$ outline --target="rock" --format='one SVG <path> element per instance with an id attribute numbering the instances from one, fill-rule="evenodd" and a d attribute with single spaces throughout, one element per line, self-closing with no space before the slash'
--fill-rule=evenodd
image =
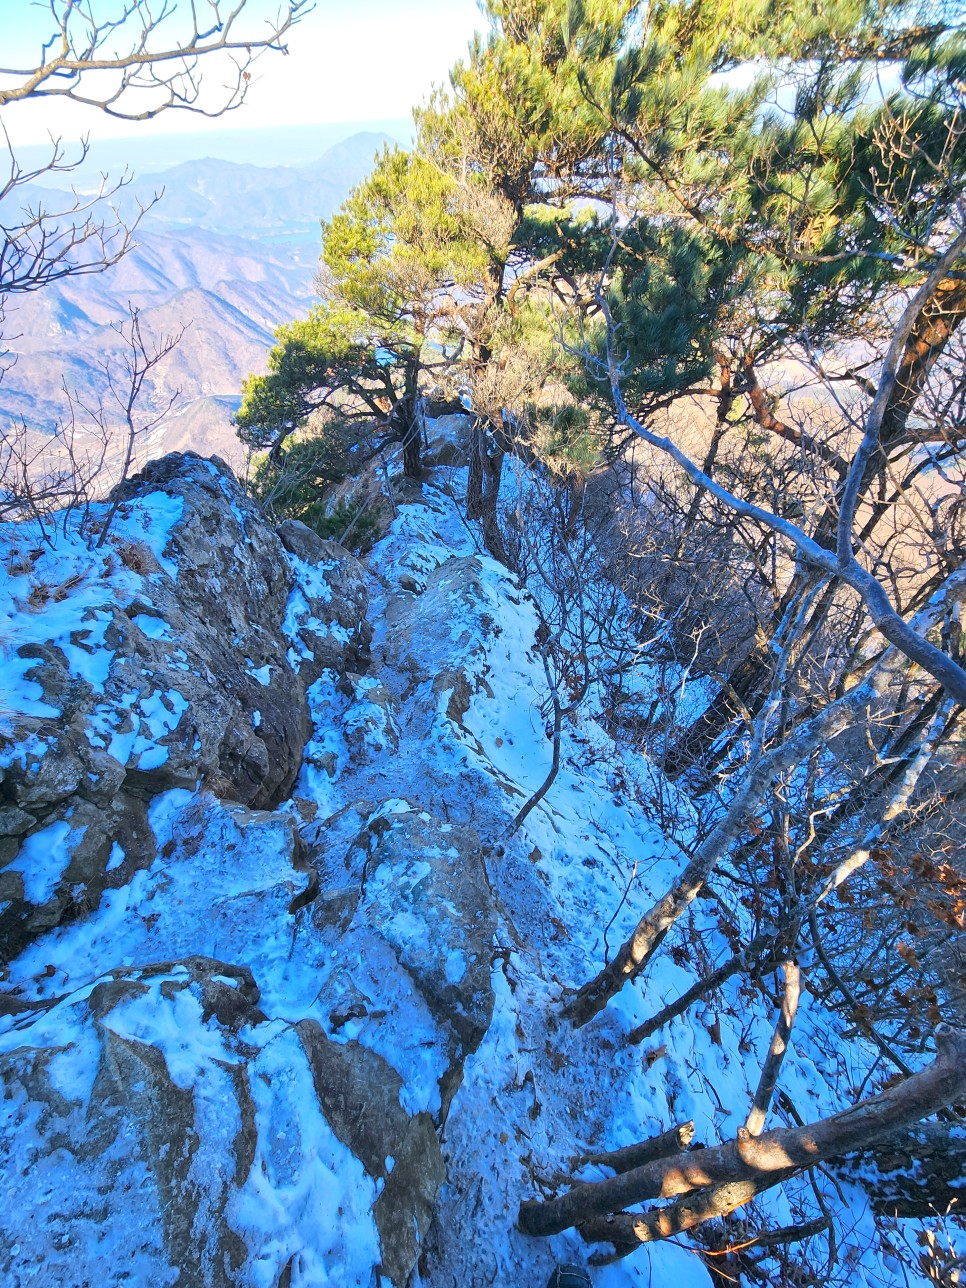
<path id="1" fill-rule="evenodd" d="M 368 1282 L 369 1266 L 380 1257 L 371 1208 L 383 1207 L 387 1229 L 408 1219 L 411 1244 L 416 1202 L 400 1196 L 403 1176 L 433 1193 L 440 1169 L 433 1170 L 434 1133 L 417 1122 L 407 1138 L 403 1111 L 391 1109 L 403 1169 L 394 1200 L 385 1198 L 392 1177 L 380 1160 L 388 1185 L 377 1201 L 375 1186 L 332 1133 L 314 1095 L 318 1083 L 328 1099 L 343 1093 L 328 1086 L 318 1060 L 311 1069 L 304 1048 L 287 1026 L 267 1025 L 250 972 L 215 959 L 191 957 L 110 977 L 62 1004 L 56 1027 L 41 1020 L 31 1032 L 31 1042 L 0 1054 L 6 1095 L 0 1161 L 5 1176 L 18 1176 L 18 1202 L 0 1205 L 0 1274 L 6 1283 L 22 1283 L 40 1274 L 46 1283 L 173 1283 L 222 1288 L 279 1282 L 294 1258 L 301 1258 L 307 1282 L 323 1282 L 326 1257 L 346 1273 L 346 1282 Z M 373 1142 L 382 1108 L 374 1103 Z M 263 1235 L 270 1210 L 271 1239 Z"/>
<path id="2" fill-rule="evenodd" d="M 462 1056 L 475 1050 L 487 1030 L 494 1002 L 490 985 L 491 953 L 496 920 L 483 872 L 479 839 L 471 830 L 442 823 L 423 811 L 414 810 L 373 824 L 364 841 L 368 852 L 366 881 L 361 911 L 369 926 L 389 942 L 439 1021 L 454 1030 Z"/>
<path id="3" fill-rule="evenodd" d="M 459 726 L 472 696 L 481 685 L 480 675 L 491 638 L 500 632 L 494 603 L 483 578 L 481 560 L 475 556 L 448 559 L 427 574 L 420 598 L 409 603 L 405 612 L 398 610 L 390 624 L 388 646 L 398 666 L 408 675 L 407 694 L 414 694 L 425 719 L 431 720 L 440 708 Z"/>
<path id="4" fill-rule="evenodd" d="M 154 671 L 154 693 L 180 692 L 189 708 L 159 743 L 170 751 L 163 767 L 148 766 L 151 777 L 144 785 L 153 792 L 215 774 L 232 784 L 234 799 L 256 808 L 270 808 L 287 796 L 297 774 L 309 728 L 307 704 L 287 657 L 288 644 L 282 629 L 294 580 L 277 536 L 222 462 L 205 460 L 191 454 L 162 457 L 122 487 L 122 494 L 131 507 L 158 490 L 183 501 L 181 517 L 172 528 L 166 555 L 175 565 L 175 576 L 148 579 L 154 612 L 187 656 L 173 666 L 169 641 L 147 637 L 135 620 L 119 626 L 133 664 Z M 122 672 L 117 682 L 134 681 Z"/>
<path id="5" fill-rule="evenodd" d="M 0 931 L 11 957 L 0 993 L 0 1174 L 16 1178 L 17 1203 L 0 1206 L 0 1282 L 180 1284 L 210 1288 L 333 1282 L 403 1288 L 412 1280 L 444 1195 L 446 1168 L 439 1138 L 469 1057 L 483 1042 L 495 1008 L 492 976 L 497 920 L 477 834 L 387 793 L 427 784 L 427 799 L 450 801 L 416 749 L 424 730 L 435 755 L 433 720 L 421 723 L 420 705 L 458 726 L 486 677 L 486 645 L 499 635 L 480 559 L 446 559 L 427 485 L 416 545 L 400 523 L 400 574 L 413 577 L 412 620 L 395 631 L 414 699 L 398 698 L 406 675 L 369 676 L 368 573 L 341 548 L 293 522 L 272 530 L 218 461 L 168 457 L 126 484 L 108 544 L 102 600 L 91 583 L 71 629 L 20 657 L 55 716 L 33 716 L 0 735 L 0 903 L 7 902 Z M 478 806 L 475 783 L 464 769 L 464 794 Z"/>
<path id="6" fill-rule="evenodd" d="M 444 466 L 460 467 L 465 466 L 468 458 L 468 447 L 472 424 L 472 417 L 462 413 L 444 414 L 427 423 L 428 444 L 423 454 L 423 462 L 429 468 Z"/>
<path id="7" fill-rule="evenodd" d="M 345 744 L 355 764 L 364 765 L 381 753 L 395 754 L 399 745 L 399 729 L 395 719 L 392 696 L 383 684 L 372 678 L 349 673 L 340 688 L 350 700 L 350 704 L 342 716 L 340 723 Z"/>
<path id="8" fill-rule="evenodd" d="M 304 523 L 298 520 L 288 519 L 278 524 L 276 530 L 285 548 L 288 552 L 304 562 L 316 566 L 324 563 L 331 558 L 333 552 L 338 552 L 342 555 L 348 555 L 347 551 L 336 542 L 321 537 Z"/>
<path id="9" fill-rule="evenodd" d="M 405 1288 L 429 1227 L 445 1170 L 432 1114 L 410 1103 L 417 1091 L 385 1056 L 347 1034 L 348 1026 L 375 1012 L 360 990 L 335 1027 L 347 1041 L 333 1041 L 305 1011 L 326 988 L 327 950 L 301 909 L 314 897 L 291 814 L 259 812 L 194 795 L 154 820 L 164 860 L 143 877 L 121 923 L 64 928 L 84 949 L 84 985 L 61 997 L 70 979 L 52 964 L 49 977 L 23 980 L 24 994 L 0 1013 L 18 1014 L 18 1029 L 0 1028 L 0 1073 L 8 1092 L 0 1110 L 0 1170 L 30 1177 L 23 1191 L 26 1225 L 9 1205 L 0 1215 L 0 1282 L 19 1282 L 42 1265 L 52 1282 L 114 1283 L 114 1255 L 137 1282 L 243 1286 L 282 1282 L 286 1264 L 296 1256 L 306 1282 L 321 1282 L 335 1265 L 344 1283 L 369 1283 L 372 1265 L 380 1265 L 383 1282 Z M 295 973 L 281 1021 L 273 1017 L 260 978 L 278 988 L 278 968 Z M 379 948 L 364 917 L 342 946 L 347 961 L 357 945 Z M 425 1034 L 406 1026 L 417 1060 L 425 1060 Z M 200 941 L 219 945 L 219 957 L 183 950 Z M 76 1242 L 95 1212 L 98 1238 Z M 103 969 L 117 959 L 156 964 Z M 66 1229 L 76 1239 L 69 1252 L 57 1243 Z M 166 946 L 182 953 L 174 960 L 157 960 Z M 305 998 L 295 1001 L 304 974 Z"/>
<path id="10" fill-rule="evenodd" d="M 460 1083 L 464 1061 L 480 1044 L 492 1017 L 491 960 L 497 921 L 483 867 L 479 839 L 471 829 L 444 824 L 428 813 L 399 801 L 385 803 L 373 812 L 352 845 L 345 861 L 350 875 L 360 873 L 358 883 L 320 894 L 313 911 L 317 926 L 339 937 L 341 953 L 368 962 L 383 996 L 396 997 L 413 988 L 433 1023 L 440 1054 L 435 1066 L 441 1118 Z M 342 977 L 334 973 L 327 994 L 332 1009 L 349 1006 L 356 997 L 357 977 Z M 389 968 L 373 963 L 391 961 L 402 974 L 403 983 L 384 976 Z"/>
<path id="11" fill-rule="evenodd" d="M 10 837 L 19 836 L 28 831 L 37 821 L 35 817 L 24 810 L 12 805 L 0 808 L 0 836 Z"/>
<path id="12" fill-rule="evenodd" d="M 297 565 L 302 564 L 301 595 L 296 595 L 290 608 L 292 629 L 297 636 L 298 668 L 307 688 L 328 668 L 342 675 L 349 671 L 362 672 L 368 665 L 372 628 L 367 619 L 368 589 L 365 571 L 361 563 L 334 541 L 323 539 L 304 524 L 295 520 L 286 520 L 276 529 L 283 544 Z"/>
<path id="13" fill-rule="evenodd" d="M 381 1270 L 396 1288 L 405 1288 L 432 1218 L 436 1197 L 444 1178 L 443 1159 L 431 1116 L 424 1112 L 410 1117 L 400 1106 L 401 1077 L 385 1060 L 357 1042 L 336 1043 L 329 1040 L 318 1023 L 306 1019 L 295 1026 L 310 1063 L 317 1097 L 327 1120 L 336 1135 L 364 1165 L 368 1174 L 384 1183 L 373 1210 L 381 1246 Z"/>
<path id="14" fill-rule="evenodd" d="M 467 453 L 465 447 L 444 437 L 432 439 L 423 454 L 423 463 L 427 468 L 446 467 L 459 468 L 466 465 Z"/>
<path id="15" fill-rule="evenodd" d="M 104 890 L 124 882 L 154 859 L 153 839 L 144 822 L 144 805 L 159 793 L 209 784 L 220 795 L 256 809 L 271 808 L 291 794 L 311 727 L 305 688 L 326 664 L 358 667 L 368 645 L 365 578 L 360 565 L 337 546 L 288 527 L 288 540 L 317 562 L 293 570 L 280 539 L 223 464 L 188 453 L 155 460 L 118 490 L 121 503 L 105 546 L 108 563 L 125 570 L 99 604 L 77 609 L 78 627 L 62 645 L 29 643 L 18 654 L 56 718 L 14 718 L 0 749 L 0 862 L 3 866 L 0 943 L 10 956 L 38 932 L 97 904 Z M 166 545 L 140 539 L 159 513 L 170 517 Z M 303 604 L 313 623 L 309 634 L 286 633 Z M 293 639 L 311 660 L 303 675 Z M 308 591 L 296 585 L 296 570 L 306 575 Z"/>
<path id="16" fill-rule="evenodd" d="M 195 958 L 97 984 L 86 1000 L 74 1002 L 69 1046 L 36 1045 L 11 1052 L 0 1060 L 14 1122 L 26 1123 L 38 1114 L 50 1133 L 27 1148 L 14 1136 L 4 1134 L 5 1162 L 23 1175 L 23 1158 L 32 1156 L 24 1199 L 48 1186 L 58 1201 L 30 1203 L 28 1220 L 13 1230 L 14 1210 L 7 1205 L 0 1222 L 8 1227 L 0 1262 L 5 1282 L 19 1282 L 40 1266 L 49 1282 L 115 1282 L 118 1263 L 143 1282 L 231 1285 L 246 1257 L 245 1243 L 220 1217 L 239 1172 L 250 1167 L 253 1125 L 235 1110 L 217 1135 L 205 1133 L 205 1112 L 196 1102 L 193 1072 L 172 1063 L 151 1039 L 146 1017 L 180 1019 L 185 1041 L 204 1023 L 205 999 L 209 1018 L 219 1009 L 211 993 L 230 988 L 227 978 L 238 980 L 240 1007 L 252 1023 L 260 1016 L 251 1002 L 251 982 L 225 963 Z M 237 1075 L 227 1065 L 207 1092 L 216 1095 L 242 1090 Z M 99 1237 L 85 1248 L 82 1232 L 94 1218 Z M 215 1167 L 211 1155 L 217 1139 L 226 1155 Z M 99 1275 L 97 1243 L 104 1245 Z"/>

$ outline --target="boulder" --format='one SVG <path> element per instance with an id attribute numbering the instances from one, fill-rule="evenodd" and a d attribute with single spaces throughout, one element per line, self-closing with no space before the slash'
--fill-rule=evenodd
<path id="1" fill-rule="evenodd" d="M 434 419 L 426 419 L 427 445 L 423 453 L 423 464 L 429 468 L 466 466 L 473 419 L 463 411 L 446 413 L 441 409 L 442 413 Z"/>
<path id="2" fill-rule="evenodd" d="M 394 711 L 393 699 L 387 688 L 376 679 L 348 673 L 340 685 L 340 690 L 350 701 L 340 720 L 342 735 L 348 752 L 354 764 L 361 766 L 384 752 L 394 753 L 398 750 L 400 733 Z"/>
<path id="3" fill-rule="evenodd" d="M 481 559 L 475 555 L 448 559 L 427 574 L 419 600 L 394 614 L 389 629 L 388 647 L 398 667 L 408 678 L 406 694 L 412 696 L 428 721 L 440 712 L 459 726 L 475 691 L 485 686 L 486 657 L 492 637 L 501 631 L 496 615 L 498 608 L 484 579 Z"/>
<path id="4" fill-rule="evenodd" d="M 368 588 L 365 570 L 360 562 L 338 543 L 322 538 L 300 521 L 287 519 L 277 527 L 278 534 L 299 576 L 299 587 L 290 604 L 287 627 L 294 640 L 293 661 L 308 688 L 327 668 L 344 675 L 347 671 L 363 672 L 368 665 L 372 628 L 367 619 Z"/>
<path id="5" fill-rule="evenodd" d="M 111 975 L 59 1004 L 55 1023 L 35 1022 L 28 1045 L 12 1046 L 7 1034 L 0 1062 L 5 1091 L 0 1161 L 4 1176 L 17 1177 L 17 1201 L 0 1204 L 0 1273 L 5 1283 L 22 1283 L 39 1275 L 49 1284 L 134 1282 L 220 1288 L 283 1282 L 297 1262 L 309 1282 L 324 1282 L 333 1263 L 346 1275 L 342 1282 L 368 1283 L 381 1254 L 372 1208 L 382 1205 L 386 1229 L 409 1223 L 410 1242 L 418 1201 L 377 1194 L 376 1185 L 329 1127 L 316 1089 L 330 1102 L 346 1092 L 326 1080 L 343 1073 L 348 1062 L 312 1063 L 290 1026 L 266 1023 L 251 973 L 228 963 L 196 957 Z M 428 1185 L 438 1185 L 435 1135 L 416 1123 L 408 1138 L 401 1109 L 388 1111 L 397 1130 L 384 1135 L 400 1152 L 401 1176 L 413 1181 L 420 1168 L 419 1140 L 426 1146 Z M 373 1100 L 374 1124 L 384 1110 Z"/>
<path id="6" fill-rule="evenodd" d="M 494 1002 L 490 976 L 497 919 L 484 870 L 479 839 L 471 829 L 450 825 L 402 800 L 384 803 L 372 812 L 345 857 L 346 876 L 320 892 L 313 914 L 317 927 L 328 932 L 343 961 L 367 964 L 365 976 L 359 969 L 334 970 L 323 992 L 333 1026 L 347 1018 L 365 1020 L 383 1005 L 397 1008 L 395 999 L 414 995 L 414 1013 L 406 1047 L 393 1048 L 391 1058 L 422 1103 L 433 1103 L 441 1120 L 461 1080 L 464 1060 L 477 1049 L 489 1026 Z M 417 1046 L 412 1029 L 421 1024 L 427 1029 L 423 1043 L 430 1064 L 424 1067 L 417 1051 L 413 1070 L 406 1067 Z M 426 1084 L 430 1076 L 435 1080 L 431 1091 Z"/>
<path id="7" fill-rule="evenodd" d="M 101 590 L 80 586 L 73 630 L 51 643 L 31 641 L 16 651 L 17 666 L 53 716 L 14 716 L 0 736 L 0 945 L 10 957 L 38 932 L 96 905 L 104 890 L 123 884 L 154 859 L 153 839 L 143 820 L 147 801 L 168 790 L 206 785 L 219 796 L 257 809 L 270 809 L 288 797 L 298 774 L 311 728 L 306 688 L 327 667 L 358 669 L 364 661 L 371 629 L 365 619 L 367 598 L 363 569 L 346 552 L 298 525 L 285 525 L 287 543 L 302 554 L 293 557 L 224 464 L 187 453 L 154 461 L 115 493 L 120 503 L 101 555 L 90 554 L 88 578 L 93 580 L 101 559 Z M 62 608 L 69 616 L 71 583 L 67 583 Z"/>
<path id="8" fill-rule="evenodd" d="M 454 1039 L 427 1014 L 421 1028 L 397 990 L 411 978 L 386 945 L 392 943 L 429 993 L 428 966 L 404 946 L 400 925 L 376 934 L 377 902 L 367 907 L 333 954 L 306 912 L 318 889 L 289 812 L 256 812 L 206 796 L 175 794 L 151 812 L 161 856 L 124 897 L 122 920 L 107 907 L 43 942 L 32 959 L 51 963 L 39 975 L 15 962 L 16 989 L 6 995 L 7 1023 L 0 1023 L 0 1171 L 23 1177 L 22 1205 L 0 1211 L 0 1281 L 20 1283 L 41 1266 L 50 1283 L 115 1283 L 118 1263 L 134 1282 L 251 1286 L 284 1282 L 287 1265 L 307 1282 L 323 1282 L 336 1266 L 340 1282 L 369 1284 L 377 1266 L 381 1282 L 405 1288 L 430 1225 L 445 1171 L 434 1120 L 418 1078 L 421 1064 L 447 1069 Z M 369 983 L 342 1012 L 331 1000 L 359 954 L 376 961 L 382 996 Z M 402 819 L 376 870 L 391 862 L 390 848 L 449 839 L 426 819 Z M 460 1017 L 480 999 L 440 997 L 437 1012 Z M 381 1015 L 393 1031 L 384 1051 L 362 1021 Z M 434 925 L 439 892 L 424 901 Z M 456 882 L 456 901 L 472 896 Z"/>
<path id="9" fill-rule="evenodd" d="M 309 1062 L 318 1101 L 333 1132 L 364 1165 L 368 1175 L 382 1182 L 382 1190 L 372 1209 L 381 1248 L 380 1270 L 396 1288 L 405 1288 L 432 1220 L 437 1195 L 444 1178 L 443 1158 L 432 1118 L 426 1111 L 409 1116 L 400 1104 L 402 1078 L 384 1059 L 358 1042 L 337 1043 L 330 1040 L 316 1021 L 304 1020 L 295 1025 Z"/>

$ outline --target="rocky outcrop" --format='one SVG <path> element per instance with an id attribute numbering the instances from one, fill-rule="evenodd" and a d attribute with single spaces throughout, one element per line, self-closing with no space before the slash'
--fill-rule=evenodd
<path id="1" fill-rule="evenodd" d="M 385 995 L 389 976 L 392 992 L 414 995 L 438 1049 L 434 1064 L 435 1084 L 427 1097 L 441 1119 L 461 1079 L 464 1060 L 477 1049 L 489 1025 L 493 1007 L 491 976 L 496 917 L 485 876 L 480 841 L 472 830 L 441 822 L 427 812 L 400 800 L 386 802 L 372 813 L 346 853 L 344 878 L 323 888 L 312 915 L 328 941 L 337 942 L 344 960 L 366 962 L 373 993 Z M 371 1009 L 360 1005 L 361 971 L 335 970 L 324 991 L 333 1024 L 342 1016 L 365 1019 Z"/>
<path id="2" fill-rule="evenodd" d="M 408 676 L 408 693 L 423 688 L 428 714 L 435 711 L 438 699 L 447 694 L 447 714 L 458 723 L 478 682 L 472 676 L 471 658 L 482 653 L 486 641 L 496 627 L 483 579 L 480 558 L 469 556 L 449 559 L 424 576 L 419 587 L 420 599 L 397 616 L 390 629 L 389 645 L 399 666 Z"/>
<path id="3" fill-rule="evenodd" d="M 440 1137 L 488 1042 L 507 937 L 492 894 L 477 826 L 491 837 L 505 789 L 496 771 L 454 753 L 476 745 L 468 707 L 489 690 L 500 571 L 469 555 L 449 559 L 441 534 L 449 518 L 434 492 L 401 511 L 394 558 L 376 580 L 350 554 L 295 522 L 269 527 L 220 464 L 191 457 L 159 461 L 127 485 L 103 557 L 105 593 L 78 606 L 71 638 L 28 646 L 38 701 L 59 715 L 18 718 L 5 751 L 0 882 L 7 881 L 9 971 L 0 987 L 1 1173 L 18 1177 L 18 1204 L 0 1205 L 0 1280 L 18 1283 L 42 1275 L 50 1284 L 143 1282 L 219 1288 L 330 1282 L 405 1288 L 438 1233 L 449 1170 Z M 394 599 L 392 626 L 376 640 L 377 674 L 371 664 L 368 586 Z"/>
<path id="4" fill-rule="evenodd" d="M 357 559 L 336 542 L 322 538 L 304 524 L 295 520 L 287 520 L 278 526 L 278 535 L 300 574 L 297 588 L 289 605 L 286 624 L 299 660 L 296 664 L 307 687 L 327 669 L 343 674 L 348 671 L 363 672 L 368 665 L 372 628 L 367 619 L 368 591 L 365 570 Z"/>
<path id="5" fill-rule="evenodd" d="M 371 1210 L 379 1235 L 381 1269 L 394 1286 L 407 1284 L 434 1214 L 436 1197 L 444 1179 L 443 1158 L 431 1115 L 424 1111 L 411 1116 L 400 1105 L 403 1079 L 387 1061 L 358 1042 L 337 1043 L 328 1039 L 318 1022 L 304 1019 L 296 1027 L 309 1064 L 318 1101 L 333 1132 L 365 1166 L 367 1174 L 383 1186 Z"/>
<path id="6" fill-rule="evenodd" d="M 53 643 L 31 642 L 17 652 L 50 717 L 15 719 L 0 750 L 0 945 L 11 956 L 32 936 L 96 905 L 104 890 L 124 884 L 155 856 L 144 804 L 161 791 L 206 785 L 218 795 L 257 809 L 271 808 L 289 796 L 311 728 L 306 689 L 325 667 L 358 670 L 364 665 L 369 633 L 364 576 L 356 561 L 338 547 L 305 533 L 286 531 L 286 541 L 301 554 L 290 561 L 279 537 L 221 462 L 191 455 L 163 457 L 121 487 L 121 505 L 102 555 L 103 597 L 81 601 L 70 633 Z M 157 514 L 170 518 L 164 542 L 150 539 Z"/>
<path id="7" fill-rule="evenodd" d="M 131 1281 L 222 1288 L 253 1282 L 253 1259 L 265 1257 L 259 1227 L 271 1210 L 278 1271 L 300 1254 L 310 1219 L 325 1226 L 332 1252 L 353 1264 L 346 1237 L 378 1247 L 369 1207 L 376 1202 L 375 1186 L 355 1164 L 355 1194 L 338 1192 L 336 1178 L 346 1174 L 345 1148 L 332 1133 L 312 1090 L 323 1077 L 287 1026 L 269 1025 L 258 1005 L 259 993 L 248 971 L 224 962 L 197 957 L 117 974 L 58 1006 L 57 1041 L 43 1042 L 41 1033 L 0 1060 L 8 1128 L 0 1139 L 3 1174 L 22 1177 L 18 1204 L 3 1204 L 0 1268 L 5 1283 L 21 1283 L 39 1272 L 50 1284 L 120 1283 L 119 1270 Z M 292 1209 L 279 1219 L 286 1198 Z"/>
<path id="8" fill-rule="evenodd" d="M 337 1282 L 368 1284 L 375 1264 L 387 1285 L 404 1288 L 431 1221 L 444 1171 L 436 1125 L 440 1096 L 435 1078 L 462 1067 L 454 1026 L 487 1013 L 486 944 L 460 981 L 433 980 L 424 949 L 407 944 L 406 928 L 421 939 L 416 903 L 400 903 L 396 928 L 373 928 L 381 902 L 363 902 L 351 933 L 332 938 L 317 911 L 324 903 L 290 813 L 253 811 L 206 796 L 173 794 L 154 804 L 150 815 L 161 856 L 128 896 L 121 922 L 103 914 L 67 928 L 41 981 L 15 967 L 16 990 L 7 996 L 21 1026 L 0 1036 L 0 1079 L 5 1087 L 0 1172 L 24 1177 L 20 1207 L 0 1204 L 0 1279 L 16 1284 L 42 1266 L 50 1283 L 115 1282 L 119 1262 L 140 1282 L 222 1286 L 283 1281 L 289 1262 L 311 1283 L 338 1268 Z M 420 856 L 446 844 L 450 869 L 458 854 L 473 858 L 473 838 L 451 834 L 410 811 L 364 827 L 352 864 L 368 850 L 364 837 L 391 837 L 376 859 L 376 871 L 399 860 L 408 835 Z M 440 917 L 474 921 L 454 882 L 450 909 L 432 910 L 444 895 L 439 885 L 423 890 L 429 934 Z M 437 1007 L 438 1025 L 422 1000 L 405 1000 L 415 978 Z M 369 998 L 368 1008 L 345 1006 L 346 981 Z M 94 988 L 70 973 L 81 953 Z M 366 981 L 359 962 L 377 964 Z"/>

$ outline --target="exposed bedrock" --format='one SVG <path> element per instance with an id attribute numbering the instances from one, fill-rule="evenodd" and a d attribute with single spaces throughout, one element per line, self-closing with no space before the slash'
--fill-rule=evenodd
<path id="1" fill-rule="evenodd" d="M 223 464 L 186 453 L 157 460 L 121 487 L 122 504 L 108 539 L 104 570 L 115 581 L 97 602 L 80 611 L 69 645 L 29 643 L 19 650 L 20 658 L 36 660 L 26 674 L 52 715 L 14 717 L 0 748 L 0 953 L 9 958 L 36 934 L 96 905 L 105 889 L 120 887 L 154 858 L 153 839 L 145 821 L 145 803 L 161 791 L 205 785 L 221 797 L 258 809 L 271 808 L 289 797 L 311 728 L 305 690 L 324 668 L 357 671 L 364 666 L 371 629 L 366 620 L 367 597 L 362 567 L 341 548 L 289 523 L 280 539 Z M 160 551 L 136 534 L 160 505 L 177 516 Z"/>

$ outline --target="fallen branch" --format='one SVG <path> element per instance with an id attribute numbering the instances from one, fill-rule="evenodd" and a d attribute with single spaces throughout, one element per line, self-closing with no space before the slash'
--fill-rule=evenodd
<path id="1" fill-rule="evenodd" d="M 580 1165 L 594 1164 L 610 1167 L 618 1174 L 623 1174 L 646 1163 L 678 1154 L 687 1149 L 693 1141 L 695 1128 L 693 1121 L 687 1121 L 643 1142 L 615 1150 L 584 1155 L 578 1161 Z"/>
<path id="2" fill-rule="evenodd" d="M 794 1176 L 797 1168 L 791 1167 L 774 1174 L 762 1174 L 747 1180 L 727 1182 L 680 1198 L 667 1206 L 639 1214 L 623 1212 L 611 1216 L 594 1218 L 579 1225 L 579 1231 L 586 1242 L 611 1242 L 615 1248 L 614 1254 L 600 1254 L 592 1260 L 597 1264 L 606 1264 L 623 1258 L 643 1243 L 666 1239 L 693 1229 L 708 1220 L 726 1215 L 753 1199 L 760 1192 Z"/>
<path id="3" fill-rule="evenodd" d="M 756 1194 L 828 1159 L 865 1149 L 884 1137 L 933 1114 L 966 1096 L 966 1035 L 942 1024 L 936 1031 L 937 1056 L 933 1064 L 898 1085 L 829 1118 L 802 1127 L 774 1129 L 755 1138 L 742 1131 L 737 1139 L 713 1148 L 690 1151 L 677 1157 L 656 1160 L 604 1181 L 578 1183 L 564 1196 L 544 1202 L 528 1201 L 521 1204 L 517 1225 L 525 1234 L 548 1236 L 652 1199 L 674 1198 L 700 1191 L 716 1191 L 670 1212 L 663 1225 L 660 1214 L 645 1213 L 631 1218 L 653 1237 L 668 1237 L 660 1231 L 669 1223 L 688 1220 L 687 1229 L 701 1222 L 689 1220 L 688 1213 L 702 1212 L 701 1221 L 734 1209 Z"/>

